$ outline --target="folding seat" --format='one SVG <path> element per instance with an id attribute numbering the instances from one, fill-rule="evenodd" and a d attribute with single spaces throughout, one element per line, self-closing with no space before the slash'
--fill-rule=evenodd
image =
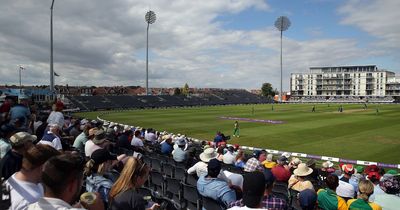
<path id="1" fill-rule="evenodd" d="M 185 209 L 192 210 L 200 210 L 201 208 L 201 197 L 198 192 L 196 186 L 188 185 L 189 184 L 182 183 L 182 198 L 183 202 L 182 203 L 182 207 L 185 207 Z"/>
<path id="2" fill-rule="evenodd" d="M 144 155 L 143 154 L 143 158 L 142 156 L 144 162 L 149 166 L 151 167 L 152 165 L 151 166 L 152 162 L 152 158 L 148 157 L 150 156 Z"/>
<path id="3" fill-rule="evenodd" d="M 168 177 L 166 177 L 165 180 L 165 195 L 170 199 L 176 202 L 176 203 L 180 203 L 181 201 L 182 192 L 181 187 L 181 182 L 180 180 Z"/>
<path id="4" fill-rule="evenodd" d="M 224 170 L 231 171 L 231 169 L 233 165 L 222 163 L 221 164 L 221 169 Z"/>
<path id="5" fill-rule="evenodd" d="M 164 177 L 162 173 L 157 171 L 151 171 L 150 174 L 150 182 L 152 189 L 162 195 L 164 195 Z"/>
<path id="6" fill-rule="evenodd" d="M 168 157 L 167 162 L 168 163 L 175 166 L 176 165 L 174 159 L 172 157 Z"/>
<path id="7" fill-rule="evenodd" d="M 173 178 L 174 176 L 174 171 L 175 167 L 172 165 L 167 163 L 163 163 L 162 167 L 164 175 L 167 177 L 169 177 Z"/>
<path id="8" fill-rule="evenodd" d="M 158 155 L 157 158 L 163 163 L 169 162 L 168 161 L 169 157 L 164 155 Z"/>
<path id="9" fill-rule="evenodd" d="M 227 208 L 224 205 L 215 200 L 214 199 L 202 196 L 202 205 L 204 209 L 209 210 L 224 210 Z"/>
<path id="10" fill-rule="evenodd" d="M 185 181 L 186 177 L 186 170 L 183 168 L 179 167 L 175 167 L 174 172 L 174 177 L 172 178 L 178 179 L 184 181 Z"/>
<path id="11" fill-rule="evenodd" d="M 235 167 L 234 166 L 229 168 L 231 169 L 229 171 L 233 173 L 239 174 L 243 174 L 245 172 L 241 169 L 243 168 Z"/>
<path id="12" fill-rule="evenodd" d="M 176 162 L 176 160 L 174 165 L 177 167 L 185 168 L 186 166 L 185 162 Z"/>
<path id="13" fill-rule="evenodd" d="M 197 186 L 197 179 L 198 179 L 195 175 L 187 174 L 186 178 L 185 183 L 193 186 Z"/>
<path id="14" fill-rule="evenodd" d="M 162 172 L 162 162 L 160 160 L 155 158 L 151 158 L 151 167 L 153 171 Z"/>

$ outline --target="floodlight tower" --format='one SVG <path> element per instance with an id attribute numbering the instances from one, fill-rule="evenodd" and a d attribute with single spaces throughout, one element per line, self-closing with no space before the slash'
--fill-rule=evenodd
<path id="1" fill-rule="evenodd" d="M 152 11 L 151 10 L 147 12 L 145 16 L 145 20 L 147 23 L 147 32 L 146 49 L 146 95 L 149 95 L 148 80 L 148 42 L 149 26 L 155 22 L 156 18 L 156 14 Z"/>
<path id="2" fill-rule="evenodd" d="M 54 90 L 54 77 L 53 60 L 53 12 L 54 0 L 52 0 L 52 3 L 50 8 L 51 12 L 50 21 L 50 91 L 53 92 Z"/>
<path id="3" fill-rule="evenodd" d="M 19 83 L 20 91 L 22 89 L 22 85 L 21 72 L 22 70 L 26 70 L 25 69 L 22 65 L 19 65 Z"/>
<path id="4" fill-rule="evenodd" d="M 281 46 L 280 61 L 281 74 L 280 75 L 280 87 L 279 102 L 282 102 L 282 93 L 283 95 L 282 88 L 282 79 L 283 75 L 282 64 L 282 39 L 283 31 L 286 31 L 290 26 L 290 20 L 285 16 L 280 16 L 275 22 L 275 26 L 280 32 L 280 36 L 281 40 L 280 45 Z"/>

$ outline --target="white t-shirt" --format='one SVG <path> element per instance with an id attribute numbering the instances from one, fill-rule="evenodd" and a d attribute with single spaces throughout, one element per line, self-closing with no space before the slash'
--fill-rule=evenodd
<path id="1" fill-rule="evenodd" d="M 11 205 L 9 209 L 12 210 L 20 210 L 25 209 L 27 208 L 29 204 L 37 202 L 40 198 L 44 196 L 44 192 L 43 187 L 40 183 L 38 184 L 33 183 L 19 180 L 15 178 L 15 172 L 6 182 L 6 184 L 11 187 L 10 188 Z"/>
<path id="2" fill-rule="evenodd" d="M 225 170 L 220 173 L 220 174 L 223 173 L 223 176 L 227 177 L 223 179 L 227 180 L 225 179 L 227 178 L 228 180 L 226 181 L 230 180 L 231 184 L 239 187 L 242 189 L 243 187 L 243 180 L 244 180 L 242 175 L 240 174 L 230 172 L 230 171 Z"/>
<path id="3" fill-rule="evenodd" d="M 207 175 L 208 171 L 207 167 L 208 165 L 208 164 L 201 161 L 198 162 L 190 168 L 187 171 L 188 174 L 194 174 L 196 171 L 197 176 L 200 177 L 206 175 Z"/>
<path id="4" fill-rule="evenodd" d="M 42 197 L 35 203 L 29 205 L 28 210 L 71 210 L 86 210 L 83 208 L 73 208 L 71 205 L 60 199 L 55 198 L 43 197 Z"/>
<path id="5" fill-rule="evenodd" d="M 234 164 L 235 162 L 235 155 L 234 155 L 230 152 L 229 151 L 223 155 L 223 162 L 226 164 Z"/>
<path id="6" fill-rule="evenodd" d="M 95 144 L 94 143 L 92 140 L 88 140 L 85 144 L 85 156 L 87 157 L 91 157 L 92 153 L 98 149 L 99 149 L 103 148 Z"/>
<path id="7" fill-rule="evenodd" d="M 50 142 L 51 141 L 41 140 L 37 143 L 40 144 L 42 144 L 49 145 L 56 149 L 56 150 L 60 150 L 64 149 L 62 147 L 61 141 L 59 137 L 55 135 L 55 138 Z M 51 133 L 49 130 L 48 133 Z"/>
<path id="8" fill-rule="evenodd" d="M 144 145 L 142 140 L 136 137 L 134 137 L 131 142 L 131 145 L 134 146 L 139 147 L 143 147 Z"/>
<path id="9" fill-rule="evenodd" d="M 145 136 L 146 141 L 151 141 L 149 142 L 155 143 L 157 140 L 157 136 L 153 133 L 146 133 Z"/>
<path id="10" fill-rule="evenodd" d="M 62 129 L 64 126 L 64 117 L 62 113 L 60 112 L 52 111 L 49 116 L 47 120 L 47 123 L 50 124 L 58 124 Z"/>

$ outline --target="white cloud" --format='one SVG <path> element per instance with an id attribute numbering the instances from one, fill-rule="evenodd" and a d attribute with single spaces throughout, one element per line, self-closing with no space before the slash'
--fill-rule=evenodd
<path id="1" fill-rule="evenodd" d="M 364 1 L 356 0 L 349 0 L 344 6 L 339 9 L 339 13 L 345 16 L 341 22 L 343 24 L 356 26 L 362 30 L 378 38 L 380 40 L 376 43 L 376 47 L 382 47 L 391 49 L 397 51 L 397 55 L 399 55 L 400 45 L 400 14 L 399 10 L 400 6 L 400 1 L 396 0 L 362 0 Z"/>
<path id="2" fill-rule="evenodd" d="M 119 1 L 97 0 L 84 1 L 70 0 L 68 1 L 56 1 L 54 7 L 54 68 L 61 76 L 56 78 L 56 84 L 85 85 L 145 85 L 145 67 L 146 27 L 144 16 L 148 9 L 155 10 L 157 17 L 156 22 L 150 26 L 150 60 L 149 64 L 150 86 L 161 87 L 181 86 L 186 82 L 193 87 L 259 88 L 263 82 L 270 82 L 277 88 L 280 81 L 279 52 L 279 33 L 272 27 L 249 31 L 225 29 L 216 19 L 220 14 L 237 13 L 253 8 L 267 12 L 272 8 L 262 0 L 205 0 L 201 1 L 165 0 L 142 1 L 136 0 Z M 0 11 L 0 73 L 1 83 L 18 83 L 17 64 L 23 64 L 27 66 L 24 80 L 25 84 L 48 84 L 49 72 L 49 17 L 51 0 L 45 1 L 28 0 L 24 1 L 2 0 Z M 375 52 L 366 53 L 357 46 L 357 41 L 352 39 L 319 39 L 302 41 L 284 37 L 284 79 L 284 90 L 289 86 L 289 73 L 294 72 L 306 72 L 310 66 L 347 64 L 353 60 L 369 56 Z"/>

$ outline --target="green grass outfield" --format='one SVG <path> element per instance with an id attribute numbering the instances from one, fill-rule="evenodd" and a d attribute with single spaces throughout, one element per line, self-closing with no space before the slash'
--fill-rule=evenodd
<path id="1" fill-rule="evenodd" d="M 363 110 L 363 105 L 359 104 L 351 105 L 343 105 L 344 112 L 338 113 L 338 104 L 316 104 L 316 113 L 311 113 L 313 104 L 275 104 L 272 111 L 272 105 L 242 105 L 184 108 L 155 109 L 114 112 L 104 115 L 103 119 L 126 124 L 144 127 L 151 127 L 161 131 L 165 130 L 170 132 L 184 134 L 191 137 L 207 140 L 212 140 L 218 129 L 227 135 L 232 135 L 234 120 L 225 120 L 217 118 L 221 116 L 284 121 L 284 124 L 271 124 L 239 121 L 240 125 L 240 138 L 232 138 L 231 143 L 238 143 L 242 145 L 295 152 L 336 157 L 348 159 L 354 159 L 395 164 L 400 164 L 400 105 L 391 104 L 387 105 L 381 105 L 369 104 L 367 110 Z M 102 112 L 81 113 L 81 116 L 93 119 Z M 254 106 L 254 114 L 251 113 Z M 375 112 L 378 107 L 379 113 Z"/>

